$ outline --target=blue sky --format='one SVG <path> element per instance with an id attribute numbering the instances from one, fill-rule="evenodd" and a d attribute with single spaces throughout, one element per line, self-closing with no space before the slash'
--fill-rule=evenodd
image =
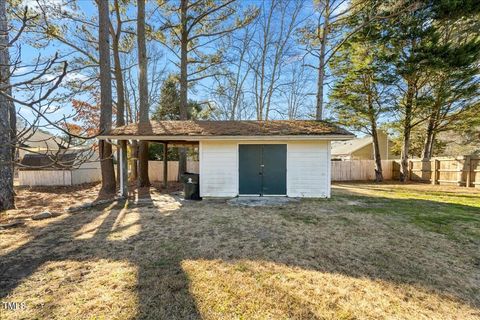
<path id="1" fill-rule="evenodd" d="M 27 63 L 33 61 L 40 54 L 44 57 L 52 56 L 57 51 L 62 53 L 73 52 L 72 49 L 53 40 L 49 45 L 42 49 L 34 48 L 26 43 L 22 42 L 22 60 Z M 70 105 L 70 101 L 64 101 L 61 103 L 56 102 L 49 111 L 53 112 L 48 116 L 57 120 L 69 115 L 72 111 Z M 211 86 L 212 84 L 211 80 L 204 80 L 201 84 L 196 86 L 195 90 L 190 91 L 189 96 L 191 99 L 203 101 L 209 97 L 203 88 Z M 87 17 L 97 17 L 97 8 L 93 1 L 87 0 L 78 1 L 80 11 Z M 167 70 L 171 72 L 177 71 L 175 67 L 167 61 L 175 59 L 172 53 L 167 50 L 162 50 L 164 56 L 163 61 L 167 66 Z M 81 80 L 86 76 L 79 72 L 75 72 L 69 74 L 65 80 L 69 81 Z M 65 6 L 61 6 L 62 0 L 41 0 L 59 8 L 65 9 Z M 242 6 L 254 4 L 260 5 L 261 0 L 246 0 L 241 2 Z M 314 113 L 315 103 L 314 91 L 312 92 L 307 99 L 311 100 L 311 113 Z M 27 0 L 22 3 L 29 5 L 34 11 L 36 8 L 36 0 Z M 88 100 L 92 98 L 87 94 L 79 94 L 76 98 L 80 100 Z M 304 10 L 304 15 L 310 15 L 313 9 L 309 4 Z M 27 119 L 33 119 L 31 113 L 21 110 Z M 316 78 L 313 76 L 309 85 L 314 89 Z M 135 17 L 134 8 L 131 8 L 129 14 L 131 17 Z M 147 23 L 156 24 L 153 20 L 147 16 Z M 325 96 L 328 96 L 329 87 L 325 86 Z M 60 94 L 64 91 L 60 88 L 56 94 Z M 19 98 L 25 95 L 18 93 Z M 21 70 L 23 74 L 27 70 Z M 136 25 L 132 24 L 133 28 Z M 162 46 L 158 45 L 159 49 Z M 325 114 L 328 116 L 328 112 Z"/>

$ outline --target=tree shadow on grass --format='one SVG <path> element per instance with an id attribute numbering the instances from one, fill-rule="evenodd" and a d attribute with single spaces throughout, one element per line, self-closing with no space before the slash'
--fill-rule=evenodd
<path id="1" fill-rule="evenodd" d="M 145 189 L 139 193 L 146 200 L 135 205 L 123 201 L 68 216 L 45 227 L 28 243 L 2 256 L 0 262 L 0 298 L 5 298 L 47 263 L 57 261 L 80 261 L 87 262 L 103 260 L 127 262 L 137 269 L 137 282 L 133 290 L 137 296 L 136 317 L 144 319 L 201 319 L 197 298 L 192 295 L 192 282 L 181 264 L 185 261 L 218 260 L 237 264 L 243 261 L 265 261 L 296 268 L 396 284 L 417 286 L 441 295 L 450 296 L 475 308 L 480 307 L 478 283 L 473 282 L 479 277 L 478 266 L 480 259 L 473 249 L 410 226 L 403 225 L 368 214 L 361 214 L 366 209 L 361 202 L 353 205 L 340 197 L 334 201 L 311 200 L 276 208 L 229 207 L 224 201 L 182 202 L 165 199 Z M 297 303 L 304 309 L 301 317 L 314 319 L 316 315 L 309 304 L 302 304 L 292 292 L 272 286 L 271 290 L 280 294 L 285 303 Z M 432 201 L 416 200 L 413 204 L 417 209 L 439 204 Z M 55 311 L 47 306 L 37 309 L 40 316 L 55 316 Z M 395 206 L 412 206 L 412 199 L 398 199 Z M 473 207 L 453 205 L 470 212 Z M 374 199 L 386 205 L 388 199 Z M 465 247 L 471 256 L 465 254 Z M 64 285 L 71 285 L 67 280 Z"/>
<path id="2" fill-rule="evenodd" d="M 433 231 L 447 236 L 452 239 L 480 243 L 480 198 L 468 197 L 471 200 L 478 200 L 462 204 L 454 202 L 452 203 L 443 199 L 435 201 L 420 199 L 415 198 L 414 194 L 396 199 L 394 192 L 392 197 L 386 196 L 382 193 L 379 195 L 371 194 L 373 195 L 365 194 L 362 189 L 373 190 L 378 190 L 373 187 L 366 187 L 362 185 L 356 189 L 350 188 L 346 190 L 340 189 L 334 190 L 334 196 L 351 199 L 355 201 L 365 202 L 365 206 L 359 206 L 356 208 L 357 212 L 379 214 L 406 219 L 411 223 L 428 231 Z M 447 196 L 461 197 L 463 195 L 456 195 L 452 194 Z M 429 197 L 434 197 L 434 194 L 429 193 Z M 381 192 L 386 190 L 378 189 Z"/>
<path id="3" fill-rule="evenodd" d="M 389 181 L 378 183 L 366 182 L 335 182 L 332 187 L 335 189 L 346 189 L 353 193 L 352 189 L 362 190 L 377 191 L 385 193 L 392 193 L 397 192 L 415 194 L 425 194 L 431 196 L 450 196 L 454 197 L 480 199 L 480 190 L 475 188 L 469 188 L 451 185 L 432 185 L 428 183 L 413 182 L 402 184 L 396 181 Z"/>

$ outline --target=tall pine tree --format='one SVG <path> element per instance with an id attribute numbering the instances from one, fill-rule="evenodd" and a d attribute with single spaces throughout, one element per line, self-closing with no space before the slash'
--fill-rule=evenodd
<path id="1" fill-rule="evenodd" d="M 410 154 L 411 135 L 414 128 L 425 122 L 426 106 L 424 102 L 425 88 L 429 76 L 428 69 L 432 59 L 432 55 L 430 43 L 435 34 L 433 25 L 425 22 L 430 20 L 432 16 L 431 10 L 427 5 L 416 2 L 416 9 L 412 12 L 406 11 L 392 19 L 386 19 L 381 22 L 383 45 L 390 50 L 383 58 L 383 62 L 391 67 L 389 71 L 392 77 L 396 80 L 395 84 L 396 90 L 396 99 L 393 104 L 396 115 L 400 122 L 402 140 L 400 170 L 400 181 L 408 181 L 408 161 Z M 385 6 L 393 11 L 398 10 L 398 1 L 385 1 Z M 405 1 L 401 6 L 411 6 L 414 1 Z"/>
<path id="2" fill-rule="evenodd" d="M 384 64 L 382 58 L 385 53 L 385 49 L 380 40 L 380 24 L 372 22 L 353 35 L 340 49 L 337 56 L 332 61 L 332 74 L 335 79 L 334 85 L 330 95 L 330 104 L 340 123 L 371 135 L 373 142 L 373 150 L 375 165 L 375 176 L 377 182 L 381 182 L 383 178 L 379 140 L 377 131 L 380 119 L 388 110 L 388 101 L 390 97 L 390 89 L 391 81 L 387 72 L 388 66 Z M 364 8 L 362 12 L 349 19 L 348 28 L 353 29 L 371 19 L 376 13 L 374 8 Z"/>
<path id="3" fill-rule="evenodd" d="M 433 3 L 431 8 L 433 17 L 432 24 L 435 29 L 435 35 L 432 39 L 431 45 L 432 57 L 429 68 L 428 93 L 426 98 L 428 118 L 425 129 L 422 157 L 427 159 L 433 156 L 436 137 L 440 132 L 467 125 L 473 125 L 472 111 L 480 105 L 479 67 L 480 49 L 480 6 L 471 1 L 462 2 L 465 6 L 459 7 L 459 1 L 440 1 Z"/>

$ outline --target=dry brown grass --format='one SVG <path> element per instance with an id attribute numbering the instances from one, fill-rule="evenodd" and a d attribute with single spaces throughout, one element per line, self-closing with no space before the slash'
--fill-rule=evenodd
<path id="1" fill-rule="evenodd" d="M 464 194 L 460 188 L 456 199 L 454 193 L 445 198 L 434 194 L 447 192 L 442 189 L 408 186 L 408 191 L 393 185 L 385 185 L 383 191 L 374 190 L 375 185 L 343 184 L 338 186 L 332 200 L 306 200 L 279 208 L 230 207 L 223 201 L 182 202 L 151 190 L 152 201 L 138 204 L 121 203 L 40 221 L 28 221 L 25 227 L 0 232 L 0 301 L 26 302 L 27 309 L 20 311 L 1 310 L 0 319 L 197 319 L 313 319 L 480 319 L 480 243 L 474 234 L 452 237 L 464 229 L 451 228 L 447 234 L 441 229 L 432 231 L 411 218 L 411 212 L 386 214 L 386 208 L 407 206 L 411 201 L 410 191 L 430 198 L 411 204 L 412 210 L 444 212 L 474 217 L 480 204 L 478 199 L 459 200 Z"/>
<path id="2" fill-rule="evenodd" d="M 72 187 L 15 187 L 16 194 L 15 199 L 17 209 L 13 210 L 8 210 L 0 214 L 0 223 L 8 222 L 12 220 L 27 219 L 33 215 L 41 212 L 48 211 L 56 213 L 63 213 L 68 207 L 88 202 L 94 201 L 98 196 L 100 185 L 95 183 Z"/>
<path id="3" fill-rule="evenodd" d="M 474 319 L 473 310 L 465 305 L 448 301 L 444 298 L 420 288 L 416 288 L 409 285 L 396 285 L 386 281 L 352 277 L 337 273 L 316 271 L 264 261 L 253 261 L 225 262 L 221 260 L 188 260 L 181 263 L 191 282 L 191 291 L 197 301 L 202 317 L 208 319 L 232 319 L 236 318 L 255 319 L 281 319 L 285 318 L 304 319 L 380 319 L 388 318 L 425 319 L 454 316 L 460 319 Z"/>

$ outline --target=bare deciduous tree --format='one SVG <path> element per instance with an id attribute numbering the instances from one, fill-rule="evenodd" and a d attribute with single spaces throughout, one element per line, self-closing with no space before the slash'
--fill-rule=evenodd
<path id="1" fill-rule="evenodd" d="M 381 10 L 377 10 L 377 15 L 372 16 L 361 24 L 356 25 L 354 28 L 345 28 L 345 22 L 360 13 L 366 8 L 374 9 L 381 7 L 383 1 L 345 0 L 314 0 L 314 17 L 301 31 L 301 36 L 300 43 L 304 44 L 307 55 L 311 56 L 318 61 L 317 64 L 307 63 L 305 65 L 311 67 L 317 71 L 316 105 L 315 116 L 317 120 L 323 119 L 324 107 L 324 89 L 327 77 L 327 67 L 330 61 L 344 44 L 355 34 L 371 23 L 379 20 L 392 18 L 415 7 L 415 2 L 395 8 L 388 13 Z"/>
<path id="2" fill-rule="evenodd" d="M 0 95 L 0 211 L 14 208 L 14 194 L 13 185 L 14 171 L 11 145 L 12 137 L 12 129 L 11 125 L 12 111 L 15 112 L 12 101 L 8 99 L 5 95 Z M 1 0 L 0 5 L 0 91 L 10 93 L 10 76 L 9 37 L 9 30 L 6 12 L 6 2 Z"/>
<path id="3" fill-rule="evenodd" d="M 236 12 L 240 9 L 236 4 L 236 0 L 215 1 L 205 0 L 194 1 L 180 0 L 179 5 L 163 5 L 162 29 L 168 29 L 170 36 L 165 39 L 160 39 L 177 59 L 173 63 L 179 68 L 180 98 L 180 120 L 188 120 L 188 91 L 196 82 L 223 73 L 218 67 L 223 63 L 223 50 L 212 46 L 222 37 L 248 24 L 256 15 L 256 10 L 250 8 L 241 16 Z M 186 171 L 186 154 L 184 148 L 179 148 L 179 175 Z M 232 20 L 232 16 L 238 17 Z"/>
<path id="4" fill-rule="evenodd" d="M 307 69 L 302 66 L 300 61 L 291 62 L 285 73 L 287 81 L 285 86 L 282 87 L 281 94 L 283 98 L 280 102 L 286 104 L 287 109 L 286 111 L 288 119 L 293 120 L 304 117 L 308 113 L 309 101 L 307 98 L 311 89 L 310 85 L 311 81 Z"/>
<path id="5" fill-rule="evenodd" d="M 138 0 L 137 5 L 138 5 L 137 18 L 137 45 L 138 51 L 139 77 L 138 81 L 139 85 L 139 125 L 149 125 L 149 109 L 148 92 L 147 59 L 145 32 L 145 0 Z M 148 175 L 148 141 L 141 141 L 139 148 L 139 167 L 138 186 L 143 187 L 151 186 Z"/>
<path id="6" fill-rule="evenodd" d="M 252 62 L 253 78 L 253 93 L 255 98 L 256 114 L 257 120 L 268 120 L 274 96 L 282 85 L 281 79 L 282 75 L 282 70 L 287 61 L 295 55 L 294 49 L 293 36 L 295 32 L 302 22 L 300 14 L 304 1 L 285 1 L 273 0 L 268 3 L 262 3 L 262 13 L 259 19 L 259 27 L 256 33 L 257 37 L 254 38 L 252 49 L 255 50 L 254 57 Z"/>
<path id="7" fill-rule="evenodd" d="M 50 161 L 49 165 L 77 167 L 86 161 L 91 161 L 92 149 L 82 151 L 82 156 L 66 161 L 64 155 L 66 150 L 73 145 L 77 146 L 96 136 L 88 136 L 86 132 L 79 128 L 71 125 L 70 121 L 74 118 L 73 114 L 56 117 L 51 116 L 62 108 L 58 104 L 57 90 L 64 81 L 68 75 L 68 65 L 58 53 L 49 58 L 45 58 L 40 55 L 32 61 L 25 62 L 21 54 L 26 35 L 35 29 L 39 14 L 30 10 L 27 6 L 10 8 L 8 18 L 6 14 L 6 3 L 1 2 L 2 19 L 1 46 L 0 95 L 2 118 L 2 126 L 0 134 L 2 141 L 2 151 L 9 151 L 9 157 L 1 160 L 1 168 L 8 171 L 7 175 L 0 177 L 2 185 L 2 192 L 13 197 L 13 178 L 14 166 L 28 166 L 18 162 L 21 150 L 46 156 Z M 53 129 L 62 134 L 61 138 L 48 135 L 40 139 L 36 138 L 43 128 Z M 39 144 L 44 143 L 45 147 L 40 151 L 30 150 L 27 145 L 32 142 Z M 3 209 L 13 206 L 13 198 L 7 201 L 1 200 Z M 49 149 L 52 143 L 57 145 L 54 149 Z M 13 35 L 9 41 L 9 34 Z"/>
<path id="8" fill-rule="evenodd" d="M 101 100 L 100 117 L 100 132 L 108 132 L 112 127 L 112 96 L 111 77 L 110 56 L 109 13 L 108 2 L 104 1 L 98 1 L 99 25 L 99 35 L 98 40 L 100 71 Z M 102 180 L 102 187 L 100 192 L 106 194 L 114 194 L 116 190 L 116 185 L 112 153 L 112 145 L 104 140 L 99 140 L 99 152 L 101 164 Z"/>
<path id="9" fill-rule="evenodd" d="M 230 36 L 225 38 L 225 42 L 221 45 L 229 49 L 225 57 L 226 64 L 224 75 L 219 75 L 214 77 L 215 85 L 211 92 L 212 98 L 216 106 L 217 117 L 230 120 L 240 120 L 251 102 L 247 100 L 247 84 L 252 72 L 252 65 L 249 59 L 251 58 L 250 51 L 255 32 L 255 23 L 254 23 L 241 30 L 238 35 L 234 33 Z"/>

